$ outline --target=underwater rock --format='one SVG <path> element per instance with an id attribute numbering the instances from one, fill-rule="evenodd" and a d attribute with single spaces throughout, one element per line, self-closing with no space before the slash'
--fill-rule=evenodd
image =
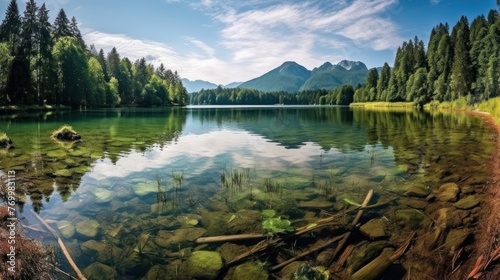
<path id="1" fill-rule="evenodd" d="M 162 202 L 160 203 L 155 203 L 150 206 L 151 210 L 150 210 L 152 214 L 164 215 L 165 214 L 169 213 L 170 209 L 171 210 L 167 205 L 166 203 Z"/>
<path id="2" fill-rule="evenodd" d="M 222 257 L 226 262 L 232 260 L 237 256 L 247 251 L 247 247 L 243 245 L 239 245 L 232 243 L 225 243 L 223 244 L 217 248 L 217 250 L 221 255 Z"/>
<path id="3" fill-rule="evenodd" d="M 302 208 L 315 210 L 326 209 L 332 209 L 335 204 L 335 203 L 330 201 L 324 200 L 312 200 L 308 201 L 300 201 L 297 206 L 298 208 Z"/>
<path id="4" fill-rule="evenodd" d="M 293 279 L 295 272 L 298 268 L 306 264 L 304 263 L 306 262 L 299 261 L 295 261 L 297 262 L 293 262 L 283 268 L 279 273 L 280 279 Z"/>
<path id="5" fill-rule="evenodd" d="M 459 210 L 451 208 L 442 208 L 437 211 L 438 215 L 437 221 L 439 225 L 445 225 L 448 227 L 456 227 L 461 226 L 464 221 L 464 219 L 470 215 L 471 214 L 467 211 L 463 210 Z"/>
<path id="6" fill-rule="evenodd" d="M 98 188 L 93 191 L 96 198 L 96 202 L 99 203 L 105 203 L 111 201 L 113 193 L 110 191 L 102 188 Z"/>
<path id="7" fill-rule="evenodd" d="M 457 200 L 457 196 L 460 190 L 457 184 L 455 183 L 445 183 L 439 187 L 438 191 L 436 195 L 436 196 L 439 201 L 448 202 L 454 202 Z"/>
<path id="8" fill-rule="evenodd" d="M 231 217 L 229 216 L 224 222 L 225 226 L 228 228 L 230 233 L 233 234 L 246 233 L 259 231 L 262 227 L 261 223 L 261 219 L 262 215 L 260 211 L 250 210 L 242 209 L 244 210 L 239 210 L 236 214 L 236 218 L 232 220 L 229 224 L 227 223 Z"/>
<path id="9" fill-rule="evenodd" d="M 465 228 L 463 229 L 452 229 L 448 234 L 445 241 L 445 247 L 451 251 L 453 252 L 460 248 L 464 242 L 470 235 L 471 233 L 469 229 Z"/>
<path id="10" fill-rule="evenodd" d="M 400 209 L 395 212 L 395 216 L 396 220 L 399 220 L 403 221 L 405 225 L 409 225 L 411 229 L 415 229 L 419 227 L 426 217 L 422 213 L 417 211 L 418 210 L 410 209 Z"/>
<path id="11" fill-rule="evenodd" d="M 419 209 L 425 209 L 428 203 L 427 201 L 417 198 L 401 198 L 400 201 L 401 204 L 409 206 L 412 208 Z"/>
<path id="12" fill-rule="evenodd" d="M 173 232 L 162 230 L 158 231 L 157 235 L 154 240 L 157 245 L 161 247 L 174 249 L 179 248 L 179 245 L 183 246 L 195 241 L 198 238 L 204 235 L 207 231 L 202 228 L 183 228 L 177 230 Z"/>
<path id="13" fill-rule="evenodd" d="M 476 207 L 480 203 L 479 199 L 475 196 L 468 196 L 464 198 L 453 204 L 453 206 L 459 209 L 466 210 Z"/>
<path id="14" fill-rule="evenodd" d="M 150 182 L 143 182 L 139 183 L 135 186 L 134 187 L 134 193 L 139 196 L 144 196 L 151 193 L 157 193 L 158 191 L 158 186 L 152 181 L 148 181 Z"/>
<path id="15" fill-rule="evenodd" d="M 325 267 L 312 267 L 307 264 L 305 264 L 297 268 L 297 269 L 294 274 L 294 279 L 299 280 L 305 279 L 310 280 L 308 279 L 321 280 L 326 280 L 330 279 L 330 275 L 329 270 L 324 268 Z"/>
<path id="16" fill-rule="evenodd" d="M 80 234 L 86 237 L 91 238 L 95 237 L 97 235 L 98 231 L 99 224 L 98 222 L 94 220 L 86 219 L 76 224 L 76 231 Z"/>
<path id="17" fill-rule="evenodd" d="M 105 243 L 99 242 L 95 240 L 89 240 L 81 244 L 81 250 L 86 253 L 92 255 L 98 254 L 100 255 L 105 253 L 106 251 L 107 246 Z"/>
<path id="18" fill-rule="evenodd" d="M 391 245 L 391 243 L 387 241 L 376 241 L 361 246 L 355 249 L 349 257 L 347 263 L 351 271 L 356 271 L 364 265 L 376 257 L 381 253 L 383 249 Z"/>
<path id="19" fill-rule="evenodd" d="M 235 268 L 232 280 L 265 280 L 269 279 L 269 274 L 262 265 L 257 264 L 259 263 L 253 262 L 247 262 L 240 265 L 239 265 Z"/>
<path id="20" fill-rule="evenodd" d="M 87 279 L 98 280 L 112 280 L 116 279 L 118 275 L 117 274 L 115 270 L 111 267 L 101 263 L 97 262 L 90 264 L 87 268 L 85 268 L 83 272 L 87 278 Z"/>
<path id="21" fill-rule="evenodd" d="M 408 196 L 421 197 L 425 197 L 429 195 L 431 191 L 429 186 L 422 184 L 414 183 L 416 184 L 412 184 L 404 186 L 402 188 L 404 195 Z"/>
<path id="22" fill-rule="evenodd" d="M 382 219 L 372 219 L 360 227 L 360 231 L 371 239 L 375 239 L 385 237 L 387 236 L 385 229 L 386 220 Z"/>
<path id="23" fill-rule="evenodd" d="M 162 265 L 155 265 L 151 267 L 145 277 L 146 278 L 141 278 L 144 280 L 150 280 L 165 279 L 169 279 L 174 275 L 169 275 L 167 267 Z"/>
<path id="24" fill-rule="evenodd" d="M 186 262 L 187 270 L 190 276 L 196 279 L 211 280 L 217 279 L 219 272 L 223 266 L 223 261 L 221 256 L 218 252 L 208 251 L 194 251 L 191 255 Z"/>
<path id="25" fill-rule="evenodd" d="M 68 239 L 72 237 L 73 236 L 75 232 L 75 228 L 71 222 L 67 221 L 59 221 L 57 224 L 57 226 L 59 230 L 64 237 Z"/>

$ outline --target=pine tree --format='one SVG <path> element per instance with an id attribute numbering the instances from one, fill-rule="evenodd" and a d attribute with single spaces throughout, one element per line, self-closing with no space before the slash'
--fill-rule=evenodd
<path id="1" fill-rule="evenodd" d="M 97 57 L 98 60 L 101 65 L 106 82 L 109 82 L 109 76 L 107 64 L 104 53 L 103 49 L 100 49 L 100 50 Z"/>
<path id="2" fill-rule="evenodd" d="M 69 30 L 71 34 L 71 36 L 76 37 L 78 41 L 83 49 L 85 49 L 87 48 L 80 31 L 78 27 L 78 24 L 76 18 L 73 16 L 71 20 L 71 22 L 69 26 Z"/>
<path id="3" fill-rule="evenodd" d="M 454 44 L 454 52 L 452 72 L 451 73 L 450 88 L 452 100 L 467 96 L 470 92 L 473 75 L 470 57 L 470 33 L 467 18 L 463 15 L 462 17 L 454 28 L 452 35 L 452 40 Z"/>
<path id="4" fill-rule="evenodd" d="M 35 87 L 40 104 L 45 100 L 50 104 L 55 104 L 56 100 L 54 87 L 56 78 L 55 68 L 52 53 L 53 42 L 51 36 L 52 27 L 49 21 L 48 11 L 44 3 L 38 11 L 37 19 L 38 23 L 38 27 L 36 36 L 36 40 L 38 47 L 38 55 L 36 65 Z"/>
<path id="5" fill-rule="evenodd" d="M 38 27 L 37 15 L 38 9 L 35 4 L 34 0 L 31 0 L 26 3 L 26 6 L 22 22 L 20 47 L 23 51 L 24 56 L 18 58 L 24 61 L 18 65 L 27 68 L 22 70 L 22 72 L 29 73 L 26 80 L 27 84 L 18 85 L 26 88 L 24 89 L 26 96 L 23 97 L 23 99 L 26 104 L 33 104 L 37 101 L 34 93 L 31 87 L 31 58 L 38 56 L 38 48 L 36 40 L 37 31 Z"/>
<path id="6" fill-rule="evenodd" d="M 381 100 L 385 101 L 386 100 L 387 90 L 388 87 L 391 74 L 391 69 L 387 62 L 385 62 L 382 68 L 377 85 L 377 93 L 376 100 L 383 101 Z"/>
<path id="7" fill-rule="evenodd" d="M 0 42 L 8 42 L 10 49 L 12 55 L 15 55 L 20 42 L 21 20 L 18 7 L 16 0 L 11 0 L 7 9 L 5 17 L 0 27 Z"/>
<path id="8" fill-rule="evenodd" d="M 65 13 L 64 9 L 61 9 L 58 14 L 55 20 L 53 25 L 54 27 L 53 36 L 54 34 L 54 39 L 56 40 L 61 37 L 66 36 L 71 36 L 73 35 L 70 28 L 70 22 Z"/>

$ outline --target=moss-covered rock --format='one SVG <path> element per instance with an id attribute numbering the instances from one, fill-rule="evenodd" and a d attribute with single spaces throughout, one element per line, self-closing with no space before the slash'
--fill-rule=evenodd
<path id="1" fill-rule="evenodd" d="M 75 232 L 75 228 L 73 224 L 71 222 L 67 221 L 61 221 L 57 223 L 57 226 L 59 230 L 64 237 L 68 239 L 72 237 L 73 236 Z"/>
<path id="2" fill-rule="evenodd" d="M 112 280 L 116 279 L 118 275 L 117 274 L 115 270 L 111 267 L 98 262 L 95 262 L 90 265 L 86 268 L 84 269 L 84 273 L 87 277 L 87 279 L 98 280 Z"/>
<path id="3" fill-rule="evenodd" d="M 436 197 L 439 201 L 448 202 L 455 202 L 460 189 L 456 183 L 445 183 L 439 187 L 439 189 L 436 195 Z"/>
<path id="4" fill-rule="evenodd" d="M 52 137 L 59 140 L 64 141 L 76 141 L 81 139 L 81 136 L 75 131 L 74 131 L 72 127 L 68 125 L 63 125 L 63 126 L 56 130 L 52 133 Z"/>
<path id="5" fill-rule="evenodd" d="M 410 228 L 415 229 L 419 227 L 422 223 L 426 217 L 425 216 L 425 215 L 420 212 L 413 209 L 402 209 L 395 212 L 395 216 L 396 220 L 402 221 L 404 224 L 409 226 Z"/>
<path id="6" fill-rule="evenodd" d="M 348 258 L 347 262 L 351 271 L 356 271 L 364 265 L 379 255 L 385 247 L 392 245 L 387 241 L 376 241 L 361 246 L 355 249 L 352 253 L 350 257 Z"/>
<path id="7" fill-rule="evenodd" d="M 203 280 L 210 280 L 217 279 L 219 272 L 223 266 L 222 256 L 218 252 L 208 251 L 194 251 L 191 255 L 187 260 L 186 264 L 188 273 L 192 278 Z"/>
<path id="8" fill-rule="evenodd" d="M 76 224 L 76 231 L 80 234 L 86 237 L 91 238 L 95 237 L 96 236 L 98 232 L 99 224 L 98 222 L 94 220 L 86 219 Z"/>
<path id="9" fill-rule="evenodd" d="M 465 228 L 463 229 L 452 229 L 448 234 L 445 241 L 445 247 L 451 251 L 455 251 L 460 248 L 467 238 L 469 237 L 471 233 L 469 229 Z"/>
<path id="10" fill-rule="evenodd" d="M 382 219 L 372 219 L 360 227 L 360 231 L 367 236 L 372 239 L 382 238 L 383 237 L 387 236 L 385 229 L 386 220 Z"/>
<path id="11" fill-rule="evenodd" d="M 93 191 L 96 198 L 96 202 L 99 203 L 105 203 L 111 201 L 113 193 L 110 191 L 102 188 L 98 188 Z"/>
<path id="12" fill-rule="evenodd" d="M 468 196 L 464 198 L 453 204 L 453 206 L 459 209 L 465 210 L 473 208 L 479 205 L 480 201 L 476 196 Z"/>
<path id="13" fill-rule="evenodd" d="M 257 264 L 259 263 L 251 262 L 247 262 L 236 267 L 233 275 L 232 280 L 265 280 L 269 279 L 269 274 L 262 265 Z"/>
<path id="14" fill-rule="evenodd" d="M 5 149 L 9 149 L 14 148 L 13 143 L 11 139 L 7 137 L 7 134 L 3 132 L 0 132 L 0 148 Z"/>

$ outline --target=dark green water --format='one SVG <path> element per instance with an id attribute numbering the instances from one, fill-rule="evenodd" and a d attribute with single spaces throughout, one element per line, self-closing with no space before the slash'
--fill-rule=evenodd
<path id="1" fill-rule="evenodd" d="M 5 131 L 14 142 L 16 149 L 0 152 L 0 171 L 17 170 L 18 186 L 29 193 L 21 212 L 27 223 L 37 227 L 30 210 L 38 212 L 58 231 L 81 269 L 97 262 L 113 267 L 119 278 L 135 279 L 161 272 L 173 279 L 188 279 L 184 261 L 189 252 L 200 248 L 193 241 L 196 237 L 262 231 L 261 210 L 272 209 L 296 226 L 313 221 L 328 212 L 335 212 L 350 206 L 346 201 L 361 203 L 369 189 L 374 189 L 379 201 L 400 197 L 387 211 L 370 214 L 391 220 L 397 210 L 406 208 L 405 185 L 422 185 L 433 193 L 445 182 L 456 182 L 462 189 L 488 183 L 488 165 L 494 146 L 489 129 L 480 119 L 458 113 L 407 111 L 374 111 L 341 107 L 280 107 L 203 108 L 135 109 L 55 113 L 44 115 L 0 117 L 0 131 Z M 72 145 L 58 143 L 50 138 L 51 132 L 64 124 L 69 124 L 82 136 L 83 142 Z M 388 239 L 395 242 L 415 225 L 395 224 Z M 241 175 L 240 182 L 223 184 L 221 175 L 230 180 L 232 173 Z M 430 217 L 444 203 L 438 206 L 425 206 Z M 47 243 L 53 241 L 50 236 L 38 233 L 36 237 Z M 429 224 L 424 221 L 415 228 L 425 233 Z M 202 250 L 222 250 L 216 245 L 210 245 Z M 424 202 L 425 198 L 410 198 Z"/>

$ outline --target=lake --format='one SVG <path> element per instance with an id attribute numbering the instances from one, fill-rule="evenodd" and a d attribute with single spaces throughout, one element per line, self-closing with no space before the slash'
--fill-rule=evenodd
<path id="1" fill-rule="evenodd" d="M 381 207 L 365 210 L 360 220 L 361 230 L 355 230 L 346 244 L 358 244 L 344 266 L 336 272 L 341 277 L 358 270 L 368 261 L 355 255 L 368 251 L 377 255 L 384 250 L 398 247 L 414 230 L 416 234 L 413 244 L 399 263 L 388 269 L 394 279 L 403 279 L 410 269 L 412 277 L 430 275 L 450 257 L 435 257 L 450 254 L 469 242 L 478 219 L 482 189 L 489 184 L 491 171 L 488 167 L 495 147 L 490 128 L 480 119 L 457 112 L 372 109 L 316 106 L 216 107 L 193 106 L 184 108 L 89 110 L 6 116 L 0 117 L 0 131 L 5 131 L 14 142 L 15 149 L 0 151 L 0 174 L 15 169 L 18 188 L 28 192 L 28 197 L 20 197 L 20 216 L 24 217 L 23 224 L 42 230 L 31 209 L 40 214 L 57 232 L 80 268 L 88 275 L 103 275 L 125 279 L 188 279 L 195 277 L 224 279 L 264 279 L 269 272 L 270 277 L 291 277 L 286 271 L 270 271 L 272 267 L 320 240 L 343 233 L 355 214 L 351 209 L 362 203 L 371 188 L 375 193 L 369 204 L 382 203 Z M 315 227 L 318 220 L 338 213 L 345 213 L 330 226 L 316 229 L 265 254 L 204 276 L 197 275 L 210 271 L 195 262 L 196 251 L 217 252 L 227 263 L 259 241 L 250 240 L 204 244 L 195 243 L 199 237 L 267 232 L 270 238 L 280 232 L 305 227 Z M 83 137 L 81 143 L 61 143 L 50 138 L 52 131 L 68 123 Z M 51 234 L 25 229 L 26 233 L 47 244 L 55 244 Z M 305 258 L 315 265 L 326 264 L 320 250 Z M 71 271 L 62 254 L 57 254 L 64 270 Z M 260 275 L 255 278 L 243 278 L 245 274 Z M 442 228 L 435 227 L 439 220 L 446 225 Z"/>

